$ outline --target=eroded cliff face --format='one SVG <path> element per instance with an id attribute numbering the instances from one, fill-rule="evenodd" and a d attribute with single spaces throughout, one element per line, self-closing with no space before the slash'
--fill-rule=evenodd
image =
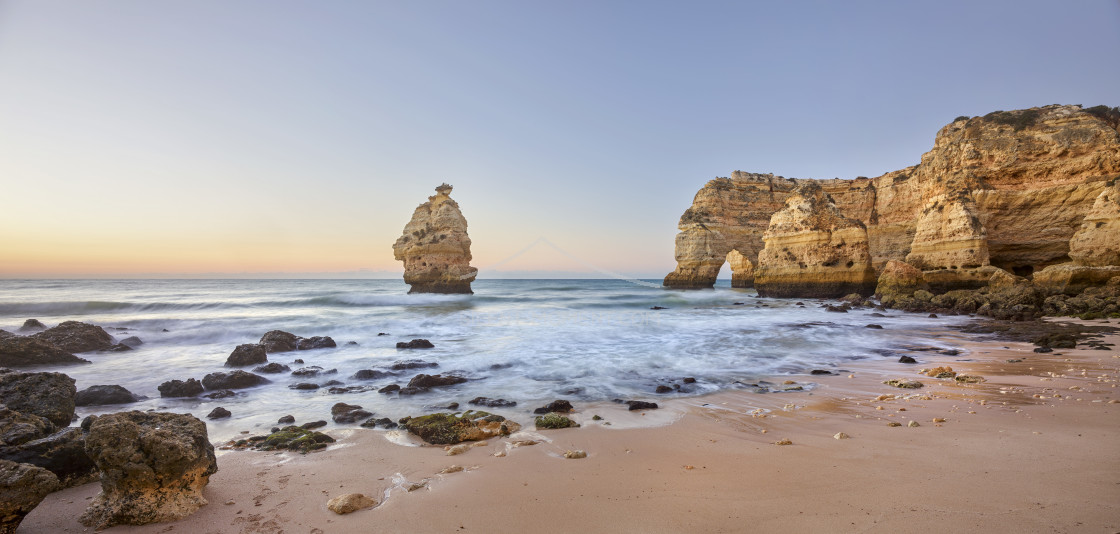
<path id="1" fill-rule="evenodd" d="M 470 285 L 477 275 L 477 269 L 468 265 L 472 258 L 470 250 L 471 241 L 467 234 L 467 222 L 455 201 L 450 198 L 452 186 L 443 184 L 436 188 L 436 195 L 429 197 L 428 201 L 417 207 L 402 236 L 394 244 L 394 255 L 397 260 L 405 262 L 404 280 L 411 286 L 410 293 L 472 293 Z"/>
<path id="2" fill-rule="evenodd" d="M 763 235 L 765 246 L 759 254 L 759 266 L 754 273 L 754 282 L 760 296 L 793 298 L 800 297 L 837 298 L 853 293 L 869 296 L 875 289 L 876 273 L 871 263 L 866 227 L 863 222 L 842 215 L 833 200 L 817 182 L 803 180 L 789 195 L 783 208 L 772 216 L 767 230 Z"/>
<path id="3" fill-rule="evenodd" d="M 1100 195 L 1120 176 L 1120 123 L 1115 112 L 1087 112 L 1079 106 L 1048 106 L 957 120 L 938 131 L 933 148 L 922 156 L 920 164 L 869 179 L 817 181 L 843 215 L 865 223 L 872 265 L 879 270 L 890 260 L 907 261 L 933 275 L 943 289 L 952 289 L 959 278 L 962 288 L 991 276 L 991 265 L 1026 277 L 1046 267 L 1071 261 L 1071 242 Z M 730 177 L 711 180 L 698 192 L 691 207 L 682 215 L 676 240 L 677 269 L 665 278 L 666 287 L 712 287 L 721 265 L 727 260 L 740 287 L 747 287 L 748 275 L 737 276 L 735 265 L 757 271 L 768 267 L 758 254 L 772 215 L 781 210 L 799 180 L 737 171 Z"/>

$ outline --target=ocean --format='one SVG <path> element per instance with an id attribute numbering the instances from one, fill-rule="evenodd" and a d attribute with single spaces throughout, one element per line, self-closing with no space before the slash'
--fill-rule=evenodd
<path id="1" fill-rule="evenodd" d="M 408 286 L 398 280 L 0 280 L 0 329 L 16 332 L 26 318 L 37 318 L 49 327 L 69 319 L 100 325 L 118 339 L 136 335 L 145 342 L 134 351 L 82 353 L 93 364 L 33 369 L 64 372 L 76 380 L 78 388 L 115 383 L 149 399 L 129 405 L 78 408 L 78 416 L 131 409 L 188 412 L 202 418 L 218 405 L 232 411 L 230 419 L 207 421 L 212 440 L 230 439 L 242 431 L 267 432 L 281 415 L 294 415 L 298 421 L 331 420 L 330 407 L 338 402 L 360 405 L 378 417 L 398 418 L 432 412 L 455 401 L 465 410 L 474 397 L 500 398 L 518 403 L 513 408 L 486 409 L 527 423 L 533 409 L 559 398 L 581 403 L 692 397 L 727 389 L 757 389 L 751 384 L 788 377 L 812 389 L 811 369 L 842 370 L 846 362 L 869 359 L 887 360 L 914 346 L 953 349 L 947 327 L 967 321 L 967 317 L 931 318 L 892 310 L 877 318 L 869 307 L 842 313 L 825 311 L 820 300 L 760 299 L 755 291 L 719 286 L 711 290 L 665 290 L 618 280 L 480 280 L 473 283 L 474 295 L 407 294 Z M 156 387 L 170 379 L 203 378 L 207 373 L 228 371 L 223 362 L 238 344 L 256 343 L 265 332 L 279 329 L 304 337 L 331 336 L 338 348 L 269 354 L 269 360 L 298 368 L 315 365 L 335 372 L 307 378 L 281 374 L 263 375 L 273 381 L 224 399 L 161 399 Z M 348 385 L 405 385 L 416 373 L 460 373 L 468 382 L 408 397 L 370 391 L 334 395 L 325 387 L 311 391 L 289 389 L 294 383 L 336 380 Z M 359 369 L 384 369 L 404 359 L 435 362 L 438 368 L 401 371 L 390 378 L 367 381 L 351 378 Z M 402 350 L 395 343 L 420 338 L 431 340 L 435 348 Z M 670 393 L 655 394 L 658 385 L 681 388 Z"/>

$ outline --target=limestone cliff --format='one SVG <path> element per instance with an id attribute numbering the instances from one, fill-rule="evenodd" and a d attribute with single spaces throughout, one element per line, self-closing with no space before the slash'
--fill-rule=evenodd
<path id="1" fill-rule="evenodd" d="M 817 182 L 803 180 L 788 196 L 784 207 L 772 216 L 768 229 L 763 235 L 765 245 L 758 257 L 759 266 L 754 272 L 754 282 L 760 296 L 797 298 L 802 297 L 836 298 L 853 293 L 869 296 L 875 290 L 876 274 L 871 264 L 866 227 L 862 222 L 842 215 L 833 200 Z"/>
<path id="2" fill-rule="evenodd" d="M 477 269 L 468 265 L 472 258 L 470 250 L 471 241 L 467 234 L 467 222 L 455 201 L 450 198 L 452 186 L 443 184 L 436 188 L 436 195 L 429 197 L 428 201 L 417 207 L 402 236 L 394 244 L 394 255 L 397 260 L 404 262 L 404 280 L 411 286 L 410 293 L 472 293 L 470 285 L 477 275 Z"/>
<path id="3" fill-rule="evenodd" d="M 865 223 L 872 265 L 879 270 L 889 260 L 908 261 L 932 274 L 926 278 L 946 289 L 988 281 L 995 266 L 1022 276 L 1071 260 L 1071 242 L 1102 193 L 1120 174 L 1120 113 L 1113 109 L 1056 105 L 955 120 L 938 132 L 932 149 L 922 156 L 920 164 L 869 179 L 817 181 L 843 215 Z M 745 288 L 761 268 L 759 253 L 772 215 L 781 209 L 797 183 L 806 181 L 737 171 L 729 178 L 718 178 L 705 184 L 681 218 L 676 243 L 677 268 L 664 279 L 665 286 L 686 288 L 711 287 L 724 261 L 731 263 L 735 284 Z"/>

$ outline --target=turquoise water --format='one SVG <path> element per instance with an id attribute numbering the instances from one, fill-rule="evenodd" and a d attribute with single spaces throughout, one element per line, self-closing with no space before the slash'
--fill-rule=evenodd
<path id="1" fill-rule="evenodd" d="M 330 406 L 337 402 L 357 404 L 381 417 L 397 419 L 456 402 L 467 408 L 466 401 L 479 396 L 517 401 L 515 408 L 492 410 L 524 421 L 532 409 L 557 398 L 588 402 L 628 399 L 657 400 L 743 387 L 764 377 L 805 375 L 812 369 L 836 369 L 855 359 L 878 358 L 906 345 L 944 346 L 944 339 L 928 333 L 968 318 L 933 318 L 890 311 L 889 317 L 869 317 L 870 309 L 831 314 L 820 307 L 822 301 L 756 298 L 756 292 L 725 287 L 696 291 L 656 289 L 615 280 L 482 280 L 474 282 L 475 295 L 407 295 L 407 285 L 396 280 L 4 280 L 0 281 L 0 329 L 16 331 L 26 318 L 37 318 L 49 326 L 71 319 L 101 325 L 119 339 L 135 334 L 146 343 L 133 352 L 82 353 L 93 364 L 52 368 L 75 378 L 79 389 L 98 384 L 118 384 L 150 398 L 127 408 L 190 412 L 201 417 L 219 405 L 234 413 L 229 420 L 209 422 L 212 439 L 231 437 L 241 430 L 269 429 L 280 415 L 294 414 L 299 422 L 330 418 Z M 237 344 L 257 342 L 264 333 L 275 328 L 305 337 L 332 336 L 339 348 L 271 354 L 268 359 L 299 369 L 296 358 L 338 373 L 312 378 L 270 374 L 271 384 L 243 390 L 234 399 L 160 399 L 156 386 L 170 379 L 201 378 L 208 373 L 228 370 L 223 363 Z M 412 396 L 385 395 L 372 391 L 341 395 L 288 389 L 290 383 L 338 380 L 349 385 L 405 385 L 414 374 L 455 371 L 470 379 L 467 383 Z M 391 379 L 363 381 L 350 378 L 359 369 L 381 369 L 406 358 L 438 363 L 438 368 L 404 372 Z M 429 350 L 398 350 L 394 343 L 423 337 L 436 345 Z M 684 376 L 698 379 L 682 391 L 660 396 L 653 391 L 659 385 L 680 384 Z M 116 411 L 125 407 L 79 408 L 79 415 Z M 868 322 L 884 326 L 883 330 L 866 329 Z"/>

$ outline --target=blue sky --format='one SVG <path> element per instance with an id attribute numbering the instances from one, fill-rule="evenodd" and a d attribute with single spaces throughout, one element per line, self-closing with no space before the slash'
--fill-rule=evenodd
<path id="1" fill-rule="evenodd" d="M 671 270 L 677 219 L 706 180 L 738 169 L 806 178 L 873 176 L 918 162 L 939 128 L 957 116 L 1051 104 L 1120 105 L 1120 3 L 1115 1 L 867 2 L 556 2 L 0 1 L 0 173 L 7 202 L 0 218 L 0 276 L 68 276 L 155 273 L 215 273 L 400 272 L 390 248 L 414 209 L 440 182 L 449 182 L 470 224 L 475 260 L 485 276 L 507 271 L 587 272 L 586 265 L 542 246 L 488 273 L 487 266 L 500 262 L 541 236 L 602 269 L 656 278 Z"/>

